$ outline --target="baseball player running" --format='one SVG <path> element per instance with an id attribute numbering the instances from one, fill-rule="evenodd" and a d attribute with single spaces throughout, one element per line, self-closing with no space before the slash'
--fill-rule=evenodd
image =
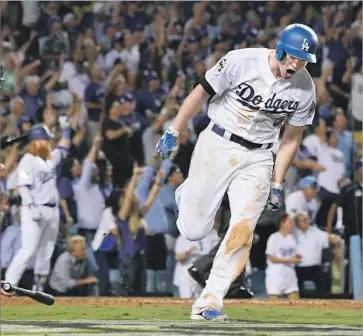
<path id="1" fill-rule="evenodd" d="M 315 87 L 311 77 L 305 68 L 308 62 L 316 62 L 316 53 L 318 45 L 317 35 L 308 27 L 300 24 L 292 24 L 285 28 L 281 34 L 275 50 L 260 48 L 250 48 L 230 51 L 211 68 L 199 82 L 183 103 L 176 117 L 156 146 L 160 156 L 173 158 L 176 154 L 179 133 L 190 119 L 197 114 L 207 99 L 209 100 L 208 115 L 211 121 L 208 127 L 199 136 L 190 167 L 188 178 L 176 191 L 176 206 L 179 213 L 177 223 L 180 233 L 189 240 L 200 240 L 212 230 L 215 215 L 221 203 L 224 193 L 228 192 L 231 211 L 231 216 L 229 229 L 216 255 L 211 273 L 204 289 L 192 308 L 191 319 L 226 320 L 228 316 L 221 312 L 224 297 L 233 281 L 243 270 L 249 256 L 255 225 L 267 202 L 267 208 L 275 212 L 280 206 L 280 199 L 285 175 L 299 148 L 304 126 L 312 123 L 315 110 Z M 274 165 L 273 156 L 269 148 L 277 141 L 282 123 L 286 127 Z"/>
<path id="2" fill-rule="evenodd" d="M 67 154 L 70 143 L 70 128 L 64 128 L 62 138 L 55 149 L 51 152 L 51 142 L 52 136 L 46 127 L 42 126 L 36 126 L 31 129 L 28 135 L 29 143 L 26 153 L 20 161 L 17 170 L 17 185 L 22 200 L 21 213 L 21 225 L 22 243 L 21 248 L 17 253 L 9 266 L 5 275 L 5 281 L 13 285 L 17 285 L 30 259 L 35 255 L 34 274 L 34 283 L 33 290 L 43 291 L 50 269 L 50 262 L 57 238 L 59 222 L 58 197 L 58 193 L 56 185 L 56 167 Z"/>

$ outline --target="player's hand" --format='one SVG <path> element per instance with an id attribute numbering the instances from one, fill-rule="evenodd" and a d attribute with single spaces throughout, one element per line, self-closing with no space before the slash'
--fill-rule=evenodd
<path id="1" fill-rule="evenodd" d="M 280 201 L 282 190 L 282 186 L 279 184 L 273 184 L 268 201 L 266 207 L 269 210 L 274 212 L 279 210 L 281 206 L 281 202 Z"/>
<path id="2" fill-rule="evenodd" d="M 171 127 L 170 126 L 161 138 L 156 147 L 156 149 L 160 156 L 164 159 L 171 158 L 169 159 L 174 159 L 177 153 L 178 149 L 178 141 L 179 132 L 175 130 Z"/>
<path id="3" fill-rule="evenodd" d="M 39 221 L 41 217 L 41 213 L 39 207 L 34 205 L 29 205 L 29 209 L 31 216 L 32 220 L 36 222 L 38 222 Z"/>

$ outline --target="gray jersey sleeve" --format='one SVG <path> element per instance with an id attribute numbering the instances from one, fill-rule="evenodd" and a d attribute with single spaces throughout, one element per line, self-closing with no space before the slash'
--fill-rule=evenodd
<path id="1" fill-rule="evenodd" d="M 236 55 L 236 51 L 230 51 L 224 56 L 210 69 L 206 72 L 205 77 L 206 82 L 210 85 L 214 92 L 216 94 L 220 95 L 225 91 L 232 86 L 238 65 L 236 61 L 237 60 Z"/>
<path id="2" fill-rule="evenodd" d="M 17 170 L 17 185 L 18 187 L 25 186 L 29 186 L 33 184 L 33 172 L 32 165 L 34 160 L 33 159 L 32 155 L 28 154 L 25 154 L 20 161 Z"/>
<path id="3" fill-rule="evenodd" d="M 311 125 L 313 122 L 315 113 L 316 103 L 316 95 L 315 86 L 312 81 L 307 89 L 303 90 L 302 101 L 294 113 L 291 114 L 287 121 L 290 125 L 295 126 L 300 126 Z"/>

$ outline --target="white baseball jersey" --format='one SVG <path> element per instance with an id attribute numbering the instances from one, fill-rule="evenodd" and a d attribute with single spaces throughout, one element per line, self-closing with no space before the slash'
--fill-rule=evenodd
<path id="1" fill-rule="evenodd" d="M 266 280 L 265 278 L 266 290 L 269 295 L 280 295 L 298 291 L 297 281 L 295 269 L 295 264 L 273 263 L 267 259 Z M 267 241 L 266 256 L 271 256 L 281 258 L 291 258 L 297 254 L 297 244 L 295 239 L 292 234 L 284 236 L 279 232 L 276 232 L 269 236 Z"/>
<path id="2" fill-rule="evenodd" d="M 271 50 L 264 48 L 249 48 L 230 51 L 223 57 L 210 69 L 206 72 L 205 79 L 200 81 L 203 87 L 217 93 L 210 99 L 208 114 L 211 120 L 228 131 L 255 143 L 264 144 L 276 142 L 282 125 L 285 121 L 294 126 L 304 126 L 312 123 L 314 117 L 316 96 L 314 83 L 307 70 L 303 69 L 294 74 L 290 79 L 277 79 L 271 71 L 268 61 Z"/>
<path id="3" fill-rule="evenodd" d="M 297 253 L 301 255 L 302 259 L 298 266 L 301 267 L 313 266 L 320 265 L 322 261 L 322 253 L 323 249 L 329 247 L 328 233 L 323 231 L 316 227 L 310 226 L 309 227 L 306 232 L 296 228 L 294 229 L 293 234 L 297 242 Z"/>
<path id="4" fill-rule="evenodd" d="M 339 194 L 338 181 L 344 176 L 345 170 L 345 158 L 344 153 L 340 150 L 336 148 L 331 147 L 326 144 L 321 144 L 318 148 L 317 156 L 318 158 L 318 163 L 325 167 L 326 171 L 318 173 L 317 181 L 320 186 L 332 193 Z"/>
<path id="5" fill-rule="evenodd" d="M 320 138 L 315 134 L 312 134 L 303 139 L 302 143 L 306 148 L 309 152 L 311 154 L 314 156 L 317 156 L 319 147 L 321 144 Z"/>
<path id="6" fill-rule="evenodd" d="M 312 223 L 314 221 L 319 208 L 319 205 L 316 199 L 312 199 L 311 201 L 307 201 L 302 190 L 297 190 L 288 195 L 288 196 L 285 201 L 286 212 L 293 216 L 297 214 L 299 212 L 307 212 Z"/>
<path id="7" fill-rule="evenodd" d="M 296 255 L 297 244 L 295 239 L 292 234 L 288 234 L 284 236 L 279 232 L 275 232 L 269 236 L 267 241 L 266 254 L 267 255 L 280 258 L 290 258 Z M 290 268 L 290 269 L 295 267 L 295 264 L 283 264 L 273 263 L 267 259 L 267 273 L 273 269 L 282 270 L 280 269 Z"/>
<path id="8" fill-rule="evenodd" d="M 17 170 L 17 187 L 25 186 L 29 186 L 31 196 L 34 204 L 39 205 L 50 203 L 58 203 L 59 197 L 56 182 L 56 167 L 60 162 L 64 154 L 62 150 L 56 149 L 52 151 L 50 160 L 44 160 L 41 158 L 28 153 L 25 154 L 20 161 Z"/>

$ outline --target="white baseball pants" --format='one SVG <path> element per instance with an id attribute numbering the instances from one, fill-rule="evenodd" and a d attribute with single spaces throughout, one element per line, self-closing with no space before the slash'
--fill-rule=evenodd
<path id="1" fill-rule="evenodd" d="M 262 149 L 250 150 L 220 136 L 212 132 L 211 125 L 200 134 L 193 155 L 188 177 L 176 191 L 176 202 L 179 209 L 177 224 L 180 233 L 189 240 L 198 240 L 207 236 L 213 228 L 215 216 L 226 190 L 228 193 L 231 212 L 230 227 L 216 255 L 207 284 L 200 296 L 193 305 L 192 314 L 197 314 L 209 307 L 219 310 L 223 307 L 223 299 L 235 278 L 241 273 L 247 262 L 252 242 L 254 229 L 268 199 L 271 183 L 273 164 L 272 152 L 268 149 Z"/>
<path id="2" fill-rule="evenodd" d="M 35 255 L 34 274 L 44 276 L 48 276 L 50 271 L 50 264 L 55 245 L 57 239 L 59 224 L 59 211 L 57 206 L 53 208 L 40 205 L 41 215 L 39 222 L 33 221 L 28 206 L 21 206 L 21 249 L 16 253 L 7 270 L 5 276 L 5 281 L 10 283 L 13 285 L 17 285 L 21 278 L 31 258 Z"/>

